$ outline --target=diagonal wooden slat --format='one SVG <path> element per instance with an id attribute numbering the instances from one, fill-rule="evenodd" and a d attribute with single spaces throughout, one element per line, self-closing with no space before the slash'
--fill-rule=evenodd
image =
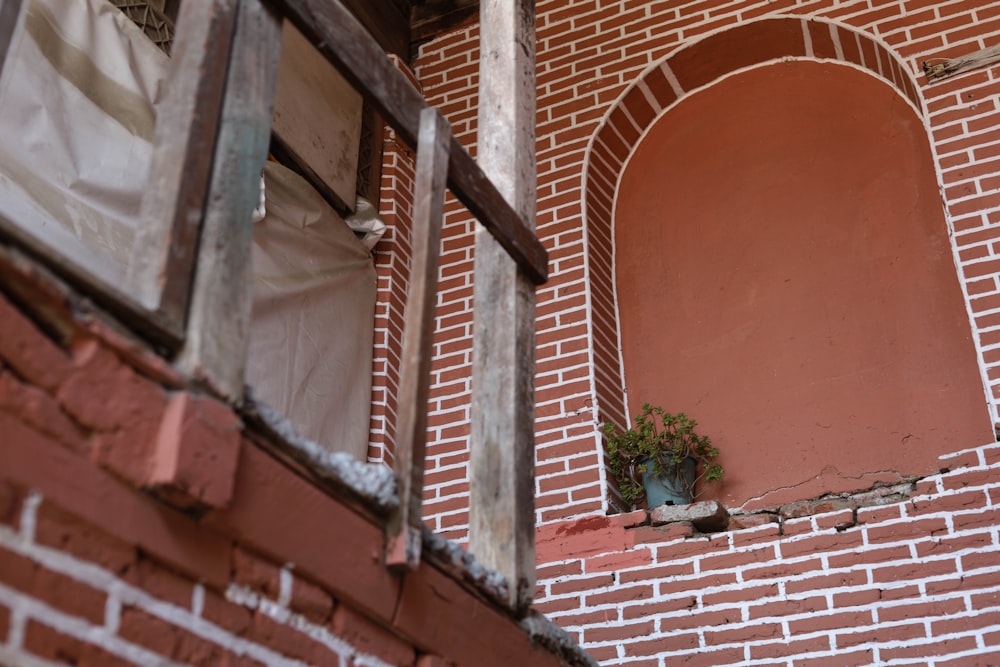
<path id="1" fill-rule="evenodd" d="M 435 109 L 425 108 L 421 113 L 421 126 L 418 143 L 414 198 L 411 273 L 406 305 L 395 449 L 395 467 L 399 488 L 400 504 L 387 526 L 386 563 L 392 567 L 416 568 L 420 562 L 423 486 L 429 388 L 442 223 L 451 134 L 449 125 Z"/>
<path id="2" fill-rule="evenodd" d="M 339 0 L 279 0 L 285 14 L 317 48 L 378 110 L 383 117 L 409 146 L 416 146 L 421 112 L 428 104 L 401 72 L 393 66 L 377 43 Z M 509 204 L 457 140 L 452 139 L 448 182 L 458 199 L 463 202 L 536 285 L 547 281 L 547 252 L 523 218 Z"/>

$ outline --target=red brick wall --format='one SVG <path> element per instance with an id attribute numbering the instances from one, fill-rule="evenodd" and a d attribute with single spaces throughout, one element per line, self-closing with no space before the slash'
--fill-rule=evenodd
<path id="1" fill-rule="evenodd" d="M 375 328 L 376 335 L 373 364 L 371 436 L 369 446 L 369 462 L 382 462 L 392 467 L 394 434 L 397 413 L 396 404 L 402 353 L 402 331 L 411 252 L 410 241 L 410 228 L 412 220 L 412 196 L 415 164 L 412 152 L 398 140 L 391 128 L 386 128 L 382 155 L 380 216 L 387 226 L 386 233 L 373 250 L 373 254 L 378 280 Z"/>
<path id="2" fill-rule="evenodd" d="M 419 569 L 393 574 L 384 564 L 384 524 L 373 499 L 357 495 L 345 482 L 319 482 L 252 429 L 244 429 L 228 406 L 184 390 L 182 378 L 144 348 L 71 306 L 66 296 L 41 289 L 29 265 L 13 266 L 5 249 L 0 254 L 1 282 L 31 302 L 52 339 L 0 292 L 0 665 L 69 664 L 83 666 L 177 664 L 214 665 L 305 665 L 439 667 L 526 664 L 559 667 L 567 662 L 533 643 L 527 631 L 453 563 L 426 556 Z"/>
<path id="3" fill-rule="evenodd" d="M 955 58 L 1000 42 L 1000 2 L 972 1 L 767 0 L 678 2 L 563 2 L 540 0 L 538 11 L 538 233 L 551 255 L 551 280 L 538 291 L 537 447 L 540 606 L 574 631 L 607 664 L 870 664 L 878 660 L 929 665 L 932 656 L 950 656 L 933 664 L 995 664 L 997 582 L 988 564 L 1000 558 L 993 506 L 997 492 L 994 447 L 970 441 L 971 468 L 919 481 L 916 495 L 884 506 L 822 514 L 700 537 L 685 526 L 624 528 L 611 516 L 597 424 L 606 419 L 623 420 L 638 407 L 626 404 L 619 360 L 610 229 L 620 168 L 643 131 L 672 100 L 738 68 L 781 56 L 823 59 L 863 68 L 899 92 L 899 104 L 912 104 L 930 135 L 956 262 L 983 379 L 983 411 L 996 421 L 1000 391 L 1000 265 L 996 258 L 1000 236 L 998 67 L 994 66 L 930 85 L 920 71 L 924 59 Z M 429 485 L 431 525 L 460 541 L 467 531 L 463 448 L 456 439 L 466 423 L 468 362 L 439 376 L 435 396 L 451 402 L 455 429 L 432 432 Z M 415 68 L 430 101 L 443 107 L 462 141 L 474 144 L 476 25 L 443 37 L 422 48 Z M 471 273 L 451 274 L 439 302 L 450 328 L 468 327 Z M 471 232 L 455 212 L 453 244 L 472 245 Z M 849 453 L 841 443 L 831 442 L 830 465 Z M 677 66 L 674 84 L 662 74 L 665 61 Z M 472 343 L 462 338 L 453 341 L 467 358 Z"/>
<path id="4" fill-rule="evenodd" d="M 815 664 L 819 665 L 910 664 L 987 665 L 1000 661 L 1000 638 L 995 631 L 1000 612 L 996 499 L 1000 446 L 992 445 L 941 460 L 954 470 L 918 481 L 910 496 L 908 485 L 824 502 L 792 504 L 777 512 L 733 517 L 730 530 L 709 535 L 694 533 L 690 524 L 650 525 L 644 511 L 547 526 L 539 533 L 539 609 L 574 633 L 601 664 L 698 664 Z"/>

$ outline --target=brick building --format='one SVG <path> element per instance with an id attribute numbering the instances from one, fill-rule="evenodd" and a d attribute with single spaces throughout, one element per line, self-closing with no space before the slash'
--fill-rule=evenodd
<path id="1" fill-rule="evenodd" d="M 503 585 L 457 551 L 427 536 L 423 564 L 402 576 L 381 563 L 390 465 L 395 460 L 403 352 L 403 313 L 414 235 L 415 158 L 400 133 L 387 132 L 382 148 L 378 210 L 388 230 L 373 252 L 377 289 L 368 465 L 328 456 L 208 383 L 195 381 L 128 312 L 89 307 L 94 287 L 50 276 L 51 265 L 6 231 L 2 266 L 0 429 L 0 660 L 15 664 L 196 663 L 467 665 L 585 663 L 573 639 L 602 665 L 1000 665 L 996 423 L 1000 418 L 997 152 L 1000 115 L 993 48 L 1000 39 L 1000 3 L 918 0 L 618 2 L 537 2 L 537 235 L 548 252 L 549 280 L 536 291 L 535 476 L 537 579 L 534 607 L 568 632 L 568 638 L 505 610 Z M 435 533 L 466 545 L 469 531 L 474 219 L 451 197 L 445 202 L 427 430 L 424 517 Z M 706 503 L 675 513 L 624 507 L 605 466 L 599 423 L 625 424 L 645 401 L 690 414 L 719 447 L 728 478 L 702 495 Z M 464 2 L 459 17 L 397 61 L 462 143 L 476 154 L 481 27 Z"/>

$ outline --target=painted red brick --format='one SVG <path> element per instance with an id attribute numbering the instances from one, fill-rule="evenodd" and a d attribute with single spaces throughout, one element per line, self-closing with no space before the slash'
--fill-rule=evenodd
<path id="1" fill-rule="evenodd" d="M 651 552 L 647 549 L 636 549 L 631 551 L 590 557 L 584 561 L 585 570 L 589 573 L 601 572 L 611 570 L 628 569 L 650 565 L 652 563 Z"/>
<path id="2" fill-rule="evenodd" d="M 0 369 L 0 409 L 18 417 L 25 423 L 42 433 L 55 439 L 65 446 L 82 452 L 87 449 L 86 439 L 83 432 L 61 409 L 59 405 L 51 395 L 36 387 L 22 384 L 10 373 Z"/>
<path id="3" fill-rule="evenodd" d="M 194 584 L 188 579 L 153 561 L 147 556 L 141 553 L 124 575 L 124 579 L 128 582 L 157 598 L 174 604 L 184 609 L 191 609 L 194 592 Z"/>
<path id="4" fill-rule="evenodd" d="M 894 561 L 908 560 L 912 557 L 909 545 L 905 544 L 894 544 L 886 547 L 867 549 L 830 556 L 828 560 L 831 569 L 849 568 L 864 564 L 878 563 Z"/>
<path id="5" fill-rule="evenodd" d="M 863 538 L 860 531 L 856 530 L 829 534 L 821 534 L 794 541 L 783 541 L 780 546 L 782 558 L 793 558 L 813 554 L 820 552 L 845 550 L 857 548 L 863 544 Z"/>
<path id="6" fill-rule="evenodd" d="M 953 617 L 931 622 L 930 636 L 940 636 L 954 634 L 977 633 L 983 628 L 997 625 L 1000 620 L 1000 611 L 984 612 L 969 615 L 957 615 Z"/>
<path id="7" fill-rule="evenodd" d="M 27 650 L 38 657 L 80 667 L 131 667 L 133 663 L 112 654 L 99 647 L 61 633 L 50 627 L 42 624 L 35 620 L 31 620 L 26 624 L 24 645 Z"/>
<path id="8" fill-rule="evenodd" d="M 0 604 L 0 638 L 6 639 L 8 635 L 10 616 L 10 610 L 6 607 Z"/>
<path id="9" fill-rule="evenodd" d="M 936 601 L 933 605 L 922 601 L 905 604 L 886 606 L 879 609 L 879 616 L 880 622 L 910 621 L 923 618 L 943 618 L 962 613 L 967 609 L 962 598 L 950 598 Z"/>
<path id="10" fill-rule="evenodd" d="M 415 667 L 454 667 L 454 663 L 447 662 L 438 656 L 432 655 L 421 655 L 416 662 Z"/>
<path id="11" fill-rule="evenodd" d="M 771 561 L 777 556 L 773 545 L 766 545 L 758 548 L 704 557 L 700 562 L 701 571 L 736 569 L 740 569 L 749 565 Z"/>
<path id="12" fill-rule="evenodd" d="M 750 657 L 755 660 L 770 658 L 780 658 L 799 654 L 823 651 L 829 651 L 831 647 L 828 637 L 821 635 L 814 638 L 793 640 L 785 642 L 775 642 L 759 645 L 750 645 Z"/>
<path id="13" fill-rule="evenodd" d="M 585 606 L 593 606 L 609 604 L 616 604 L 641 600 L 647 600 L 653 597 L 654 593 L 653 585 L 633 585 L 625 587 L 617 587 L 607 592 L 589 594 L 585 596 Z"/>
<path id="14" fill-rule="evenodd" d="M 701 595 L 702 604 L 706 606 L 738 603 L 748 601 L 760 601 L 769 598 L 775 598 L 779 593 L 777 584 L 762 584 L 764 585 L 744 586 L 737 590 L 722 591 L 713 593 L 705 593 Z"/>
<path id="15" fill-rule="evenodd" d="M 181 628 L 133 607 L 123 607 L 121 614 L 119 634 L 122 638 L 140 645 L 168 658 L 191 664 L 211 664 L 221 662 L 227 653 L 222 647 L 195 635 Z"/>
<path id="16" fill-rule="evenodd" d="M 222 594 L 210 589 L 204 590 L 202 616 L 208 621 L 238 636 L 242 636 L 249 630 L 253 619 L 253 613 L 245 607 L 227 601 Z"/>
<path id="17" fill-rule="evenodd" d="M 694 566 L 692 562 L 682 563 L 671 563 L 644 568 L 638 570 L 619 573 L 618 578 L 619 582 L 623 584 L 631 583 L 639 581 L 648 581 L 694 574 Z"/>
<path id="18" fill-rule="evenodd" d="M 733 539 L 733 547 L 737 549 L 762 542 L 774 542 L 781 534 L 781 526 L 772 515 L 753 514 L 748 516 L 760 516 L 773 517 L 763 521 L 757 526 L 747 526 L 741 521 L 737 521 L 734 527 L 732 518 L 728 521 Z"/>
<path id="19" fill-rule="evenodd" d="M 972 651 L 978 647 L 975 637 L 966 636 L 955 638 L 937 638 L 931 642 L 903 647 L 887 647 L 880 650 L 880 658 L 887 661 L 894 661 L 915 658 L 919 659 L 927 656 L 944 656 L 953 653 Z"/>
<path id="20" fill-rule="evenodd" d="M 664 542 L 691 537 L 694 533 L 694 528 L 692 523 L 687 521 L 678 522 L 656 526 L 644 526 L 633 528 L 629 534 L 629 538 L 637 544 L 642 543 L 655 543 Z"/>
<path id="21" fill-rule="evenodd" d="M 67 353 L 44 336 L 28 318 L 2 294 L 0 294 L 0 360 L 16 371 L 19 376 L 49 392 L 55 391 L 71 372 L 71 361 Z"/>
<path id="22" fill-rule="evenodd" d="M 548 616 L 556 616 L 561 612 L 578 609 L 582 606 L 582 598 L 579 596 L 571 596 L 565 598 L 536 600 L 532 607 L 539 612 Z"/>
<path id="23" fill-rule="evenodd" d="M 897 542 L 908 539 L 914 539 L 931 536 L 932 537 L 948 530 L 947 524 L 943 518 L 931 518 L 927 519 L 895 522 L 878 526 L 870 526 L 865 529 L 869 544 L 879 544 L 891 542 Z"/>
<path id="24" fill-rule="evenodd" d="M 629 657 L 635 657 L 647 655 L 652 655 L 663 652 L 670 652 L 697 649 L 700 642 L 698 632 L 678 632 L 674 631 L 664 635 L 659 635 L 654 638 L 645 640 L 623 642 L 625 655 Z M 659 660 L 649 661 L 649 665 L 659 665 Z M 629 662 L 628 665 L 643 665 L 642 661 L 637 662 Z"/>
<path id="25" fill-rule="evenodd" d="M 992 648 L 987 648 L 983 650 L 978 650 L 972 655 L 964 655 L 953 659 L 935 660 L 935 665 L 939 665 L 942 667 L 990 667 L 1000 663 L 1000 650 L 996 650 Z M 995 642 L 987 640 L 986 646 L 991 647 L 996 646 Z"/>
<path id="26" fill-rule="evenodd" d="M 858 651 L 844 651 L 839 649 L 834 654 L 821 657 L 803 659 L 798 657 L 795 661 L 796 665 L 804 665 L 812 667 L 860 667 L 873 664 L 873 653 L 872 649 L 865 649 Z"/>
<path id="27" fill-rule="evenodd" d="M 815 597 L 795 598 L 769 601 L 763 604 L 753 604 L 749 608 L 749 619 L 754 620 L 762 618 L 788 616 L 821 611 L 828 609 L 827 599 L 823 596 L 813 596 Z"/>
<path id="28" fill-rule="evenodd" d="M 661 594 L 682 593 L 693 590 L 701 590 L 708 587 L 722 586 L 736 583 L 737 580 L 735 572 L 711 572 L 691 578 L 664 581 L 660 581 L 659 590 Z"/>
<path id="29" fill-rule="evenodd" d="M 213 399 L 182 392 L 170 396 L 157 436 L 149 483 L 157 492 L 182 509 L 225 507 L 231 499 L 236 475 L 237 459 L 240 447 L 240 421 L 229 407 Z"/>
<path id="30" fill-rule="evenodd" d="M 873 611 L 867 610 L 865 611 L 835 612 L 830 614 L 814 614 L 802 619 L 788 621 L 789 632 L 795 635 L 804 635 L 817 632 L 824 632 L 846 627 L 862 627 L 874 624 Z"/>
<path id="31" fill-rule="evenodd" d="M 132 570 L 136 561 L 136 551 L 134 546 L 109 534 L 101 528 L 57 507 L 52 502 L 42 501 L 36 513 L 35 539 L 38 544 L 58 549 L 84 560 L 92 562 L 118 575 Z"/>
<path id="32" fill-rule="evenodd" d="M 773 562 L 754 567 L 749 567 L 743 570 L 742 575 L 745 582 L 757 579 L 786 579 L 794 575 L 822 571 L 822 564 L 818 557 L 795 563 L 789 563 Z"/>
<path id="33" fill-rule="evenodd" d="M 291 610 L 301 614 L 313 623 L 324 624 L 330 620 L 334 609 L 334 602 L 331 596 L 321 588 L 297 576 L 293 580 L 291 599 L 289 605 Z"/>
<path id="34" fill-rule="evenodd" d="M 758 623 L 752 625 L 748 625 L 738 628 L 727 629 L 723 626 L 705 630 L 705 639 L 708 644 L 713 645 L 739 643 L 769 639 L 780 639 L 782 635 L 782 626 L 777 623 Z"/>
<path id="35" fill-rule="evenodd" d="M 687 667 L 714 667 L 718 665 L 734 664 L 738 664 L 744 660 L 744 650 L 741 648 L 729 648 L 714 650 L 710 648 L 701 649 L 695 653 L 686 655 L 683 664 Z"/>
<path id="36" fill-rule="evenodd" d="M 4 524 L 16 529 L 18 526 L 24 492 L 13 484 L 0 478 L 0 523 Z"/>
<path id="37" fill-rule="evenodd" d="M 96 624 L 103 623 L 107 594 L 62 574 L 51 571 L 27 558 L 0 547 L 0 582 L 42 601 L 69 614 L 80 617 Z"/>
<path id="38" fill-rule="evenodd" d="M 789 580 L 786 584 L 786 593 L 792 594 L 816 592 L 823 589 L 863 585 L 867 583 L 867 573 L 861 570 L 844 572 L 832 574 L 825 574 L 821 568 L 816 568 L 816 572 L 810 576 Z"/>
<path id="39" fill-rule="evenodd" d="M 849 648 L 863 644 L 897 642 L 909 642 L 927 637 L 926 629 L 923 623 L 916 622 L 905 624 L 883 625 L 875 629 L 861 630 L 850 630 L 848 626 L 842 626 L 848 630 L 836 633 L 836 640 L 838 648 Z"/>
<path id="40" fill-rule="evenodd" d="M 416 657 L 413 646 L 393 634 L 388 630 L 344 605 L 339 605 L 335 611 L 331 623 L 331 630 L 335 635 L 348 642 L 360 652 L 373 655 L 391 664 L 406 667 L 414 664 Z"/>
<path id="41" fill-rule="evenodd" d="M 660 68 L 654 68 L 645 76 L 644 81 L 648 89 L 653 95 L 659 104 L 661 109 L 667 108 L 671 104 L 677 99 L 677 95 L 675 91 Z"/>
<path id="42" fill-rule="evenodd" d="M 259 612 L 253 614 L 252 622 L 245 635 L 249 639 L 267 646 L 286 656 L 300 660 L 309 664 L 317 664 L 336 663 L 336 658 L 334 653 L 324 645 L 312 639 L 307 635 L 289 625 L 278 622 Z"/>
<path id="43" fill-rule="evenodd" d="M 601 627 L 586 628 L 583 633 L 584 641 L 588 643 L 598 643 L 602 642 L 627 639 L 652 635 L 655 627 L 653 620 L 647 620 L 636 623 L 628 623 L 620 625 L 612 625 Z"/>
<path id="44" fill-rule="evenodd" d="M 737 27 L 725 32 L 707 38 L 675 54 L 670 60 L 670 66 L 684 90 L 689 91 L 708 83 L 731 71 L 784 56 L 804 56 L 805 48 L 800 21 L 795 19 L 768 19 Z"/>

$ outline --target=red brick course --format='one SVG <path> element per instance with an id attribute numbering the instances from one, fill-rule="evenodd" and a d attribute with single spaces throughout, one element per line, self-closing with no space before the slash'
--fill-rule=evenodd
<path id="1" fill-rule="evenodd" d="M 884 3 L 702 0 L 679 8 L 668 2 L 539 3 L 539 95 L 540 233 L 554 260 L 552 281 L 539 292 L 539 520 L 539 608 L 552 615 L 609 664 L 741 664 L 852 665 L 900 660 L 915 664 L 994 664 L 999 582 L 995 573 L 999 449 L 975 443 L 942 464 L 956 472 L 920 480 L 911 499 L 857 509 L 817 508 L 795 521 L 772 514 L 734 515 L 731 533 L 703 537 L 686 524 L 652 528 L 637 516 L 609 517 L 594 422 L 626 418 L 618 365 L 610 229 L 617 175 L 641 131 L 678 97 L 668 71 L 685 93 L 739 67 L 773 57 L 812 55 L 856 64 L 885 79 L 924 116 L 933 135 L 953 225 L 956 255 L 981 345 L 994 345 L 1000 270 L 997 255 L 997 86 L 988 69 L 930 85 L 917 75 L 922 57 L 967 53 L 1000 37 L 1000 4 L 967 1 Z M 175 379 L 156 376 L 116 346 L 83 335 L 67 350 L 43 335 L 19 309 L 0 296 L 0 538 L 13 545 L 29 488 L 42 492 L 29 556 L 0 546 L 0 595 L 31 598 L 96 629 L 104 626 L 109 605 L 123 604 L 113 640 L 193 663 L 254 664 L 242 649 L 276 652 L 321 664 L 333 656 L 330 647 L 281 620 L 293 614 L 381 660 L 419 666 L 559 664 L 551 655 L 527 646 L 517 626 L 432 567 L 395 579 L 381 565 L 381 533 L 375 522 L 340 503 L 242 440 L 230 507 L 195 518 L 140 492 Z M 428 474 L 429 522 L 464 540 L 471 319 L 471 225 L 462 207 L 449 200 L 442 283 L 428 453 L 439 472 Z M 380 298 L 371 459 L 391 461 L 407 263 L 412 157 L 389 136 L 380 209 L 392 230 L 376 251 Z M 417 73 L 430 99 L 444 105 L 462 142 L 472 143 L 477 30 L 473 25 L 421 47 Z M 115 665 L 121 646 L 88 643 L 54 628 L 52 619 L 31 617 L 25 627 L 24 651 L 52 661 Z M 39 553 L 109 572 L 118 587 L 109 591 L 48 568 Z M 1000 399 L 1000 355 L 980 349 L 994 407 Z M 139 590 L 178 615 L 167 621 L 148 604 L 119 601 L 119 590 Z M 225 598 L 230 585 L 259 594 L 256 606 Z M 11 600 L 0 597 L 0 638 L 9 634 Z M 211 625 L 219 641 L 198 634 L 199 622 Z M 292 578 L 289 600 L 282 600 L 281 576 Z"/>

